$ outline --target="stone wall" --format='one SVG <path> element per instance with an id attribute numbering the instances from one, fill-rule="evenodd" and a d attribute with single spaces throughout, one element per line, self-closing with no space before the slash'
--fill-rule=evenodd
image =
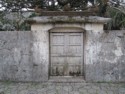
<path id="1" fill-rule="evenodd" d="M 48 40 L 47 42 L 43 39 L 45 38 L 43 32 L 40 32 L 41 35 L 42 33 L 42 37 L 40 37 L 44 40 L 37 39 L 39 38 L 35 35 L 37 34 L 39 35 L 38 33 L 34 31 L 35 32 L 25 31 L 7 31 L 5 32 L 0 32 L 0 79 L 3 80 L 21 81 L 47 81 L 48 79 L 48 55 L 46 51 L 47 48 L 48 50 Z"/>
<path id="2" fill-rule="evenodd" d="M 31 33 L 29 32 L 18 32 L 14 31 L 10 32 L 6 31 L 8 32 L 0 32 L 0 79 L 3 80 L 30 80 L 30 79 L 32 75 L 31 76 L 32 69 L 30 61 L 31 61 L 31 40 L 32 42 L 31 37 Z"/>
<path id="3" fill-rule="evenodd" d="M 97 33 L 91 32 L 90 31 L 88 35 L 87 33 L 86 52 L 86 77 L 87 81 L 107 82 L 118 82 L 125 81 L 125 31 L 106 31 L 102 33 L 98 32 Z"/>
<path id="4" fill-rule="evenodd" d="M 49 79 L 49 75 L 48 71 L 49 65 L 49 34 L 48 30 L 52 28 L 50 24 L 47 28 L 45 24 L 45 27 L 42 27 L 42 32 L 40 28 L 38 31 L 17 31 L 12 31 L 0 32 L 0 78 L 1 80 L 22 81 L 41 81 L 41 82 L 50 80 Z M 85 76 L 85 81 L 88 82 L 118 82 L 125 81 L 125 35 L 125 31 L 104 31 L 106 32 L 100 31 L 96 32 L 94 31 L 88 30 L 83 34 L 87 37 L 85 37 L 84 59 L 84 63 L 85 67 L 84 66 Z"/>

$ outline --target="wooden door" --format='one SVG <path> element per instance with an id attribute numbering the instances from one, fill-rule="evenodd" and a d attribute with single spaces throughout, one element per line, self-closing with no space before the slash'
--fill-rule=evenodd
<path id="1" fill-rule="evenodd" d="M 51 76 L 81 76 L 83 75 L 82 71 L 83 73 L 83 33 L 51 33 L 50 36 L 50 55 L 51 65 L 50 70 L 51 68 L 50 72 Z"/>

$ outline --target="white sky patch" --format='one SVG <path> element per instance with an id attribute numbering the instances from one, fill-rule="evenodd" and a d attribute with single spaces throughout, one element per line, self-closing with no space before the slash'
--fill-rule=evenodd
<path id="1" fill-rule="evenodd" d="M 22 11 L 27 11 L 29 9 L 23 8 L 22 7 Z"/>
<path id="2" fill-rule="evenodd" d="M 34 9 L 26 8 L 22 8 L 22 11 L 34 11 Z"/>
<path id="3" fill-rule="evenodd" d="M 92 6 L 92 5 L 89 1 L 87 6 Z"/>
<path id="4" fill-rule="evenodd" d="M 58 2 L 55 2 L 55 5 L 58 5 Z"/>
<path id="5" fill-rule="evenodd" d="M 49 5 L 52 5 L 52 2 L 49 2 Z"/>
<path id="6" fill-rule="evenodd" d="M 1 11 L 5 10 L 5 7 L 1 7 L 3 8 L 0 8 L 0 12 Z"/>

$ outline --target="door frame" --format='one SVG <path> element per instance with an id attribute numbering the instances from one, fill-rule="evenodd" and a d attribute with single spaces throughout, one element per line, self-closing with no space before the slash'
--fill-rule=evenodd
<path id="1" fill-rule="evenodd" d="M 84 60 L 85 57 L 84 48 L 85 34 L 84 35 L 85 31 L 83 28 L 79 27 L 56 27 L 49 30 L 49 64 L 48 68 L 49 66 L 48 70 L 49 74 L 48 72 L 49 78 L 54 76 L 51 76 L 51 53 L 50 40 L 50 34 L 53 33 L 82 33 L 83 35 L 83 58 L 82 59 L 83 63 L 82 66 L 83 64 L 82 71 L 82 76 L 84 80 L 85 78 L 85 58 Z M 55 77 L 57 77 L 56 75 Z M 65 76 L 64 75 L 64 77 L 65 77 Z M 79 77 L 79 76 L 78 75 L 78 77 Z"/>

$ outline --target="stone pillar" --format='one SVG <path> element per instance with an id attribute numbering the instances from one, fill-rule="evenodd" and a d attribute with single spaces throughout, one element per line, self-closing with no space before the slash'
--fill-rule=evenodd
<path id="1" fill-rule="evenodd" d="M 33 41 L 32 48 L 32 59 L 33 67 L 32 80 L 35 81 L 48 81 L 48 77 L 49 71 L 48 73 L 49 68 L 48 70 L 49 66 L 49 34 L 48 30 L 52 28 L 52 26 L 48 24 L 44 25 L 45 24 L 34 24 L 34 26 L 33 24 L 31 28 L 32 32 L 32 36 L 33 40 L 31 41 Z"/>

